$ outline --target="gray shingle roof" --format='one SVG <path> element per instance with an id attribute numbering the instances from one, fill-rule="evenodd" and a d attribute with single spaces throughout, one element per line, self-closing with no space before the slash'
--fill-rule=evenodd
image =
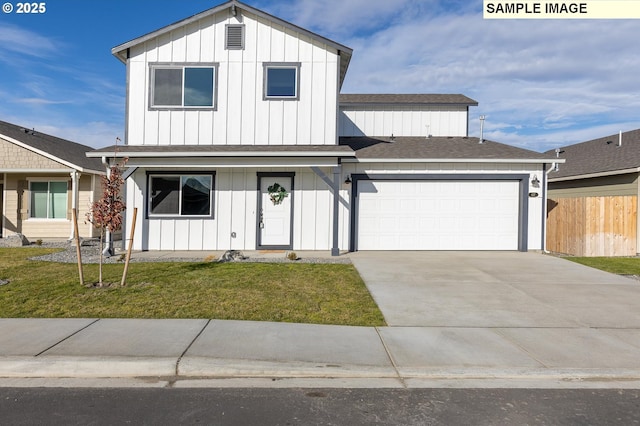
<path id="1" fill-rule="evenodd" d="M 387 137 L 340 137 L 340 144 L 351 147 L 356 153 L 357 159 L 446 159 L 515 160 L 543 160 L 540 162 L 549 162 L 554 156 L 486 140 L 481 145 L 477 137 L 397 137 L 392 141 Z"/>
<path id="2" fill-rule="evenodd" d="M 353 104 L 402 104 L 406 105 L 445 104 L 457 104 L 473 106 L 477 106 L 478 102 L 461 94 L 340 94 L 340 105 Z"/>
<path id="3" fill-rule="evenodd" d="M 560 158 L 566 159 L 566 163 L 559 166 L 559 171 L 550 173 L 549 178 L 551 179 L 599 173 L 613 172 L 640 167 L 640 129 L 622 133 L 622 145 L 618 147 L 619 134 L 612 135 L 572 145 L 560 148 Z M 555 156 L 555 150 L 550 150 L 546 153 Z"/>
<path id="4" fill-rule="evenodd" d="M 39 132 L 37 129 L 33 131 L 20 126 L 2 121 L 0 121 L 0 137 L 5 136 L 18 141 L 30 147 L 45 153 L 49 155 L 53 159 L 61 160 L 72 165 L 76 168 L 81 170 L 99 172 L 104 172 L 104 167 L 99 159 L 87 158 L 86 153 L 94 149 L 91 147 Z"/>

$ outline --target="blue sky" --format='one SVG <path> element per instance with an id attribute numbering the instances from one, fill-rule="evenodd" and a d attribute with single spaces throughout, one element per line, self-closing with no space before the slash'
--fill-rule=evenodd
<path id="1" fill-rule="evenodd" d="M 354 52 L 342 93 L 462 93 L 480 102 L 470 113 L 470 136 L 479 136 L 479 115 L 486 115 L 484 136 L 489 139 L 538 151 L 640 128 L 640 51 L 637 47 L 640 31 L 640 20 L 483 20 L 481 0 L 245 0 L 248 4 L 353 48 Z M 191 0 L 52 0 L 46 2 L 46 12 L 40 15 L 0 14 L 0 119 L 96 147 L 111 145 L 124 134 L 125 68 L 111 53 L 112 47 L 217 5 L 223 1 Z"/>

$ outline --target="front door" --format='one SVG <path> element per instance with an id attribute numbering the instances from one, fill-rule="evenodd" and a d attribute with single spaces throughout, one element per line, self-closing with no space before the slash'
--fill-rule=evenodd
<path id="1" fill-rule="evenodd" d="M 273 173 L 258 174 L 260 191 L 258 211 L 258 239 L 257 244 L 258 248 L 279 249 L 292 249 L 292 207 L 293 173 L 287 173 L 277 174 Z"/>

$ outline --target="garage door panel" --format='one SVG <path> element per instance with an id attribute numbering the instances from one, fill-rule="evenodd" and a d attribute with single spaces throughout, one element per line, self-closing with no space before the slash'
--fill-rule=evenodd
<path id="1" fill-rule="evenodd" d="M 367 181 L 363 191 L 358 188 L 358 225 L 357 248 L 361 250 L 518 250 L 519 182 L 513 181 Z"/>

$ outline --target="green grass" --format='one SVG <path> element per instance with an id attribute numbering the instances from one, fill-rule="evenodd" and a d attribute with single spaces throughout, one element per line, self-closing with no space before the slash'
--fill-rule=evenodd
<path id="1" fill-rule="evenodd" d="M 566 257 L 565 259 L 588 266 L 616 274 L 633 275 L 640 275 L 640 258 L 630 257 Z"/>
<path id="2" fill-rule="evenodd" d="M 32 261 L 27 258 L 50 253 L 52 249 L 34 248 L 0 249 L 0 279 L 9 280 L 9 284 L 0 286 L 0 317 L 11 318 L 37 317 L 58 318 L 202 318 L 373 326 L 384 325 L 383 317 L 354 267 L 349 264 L 248 263 L 130 263 L 126 287 L 88 288 L 79 284 L 77 265 L 37 261 Z M 108 264 L 104 266 L 104 282 L 119 282 L 124 264 Z M 98 275 L 98 265 L 84 265 L 85 282 L 96 282 Z"/>

